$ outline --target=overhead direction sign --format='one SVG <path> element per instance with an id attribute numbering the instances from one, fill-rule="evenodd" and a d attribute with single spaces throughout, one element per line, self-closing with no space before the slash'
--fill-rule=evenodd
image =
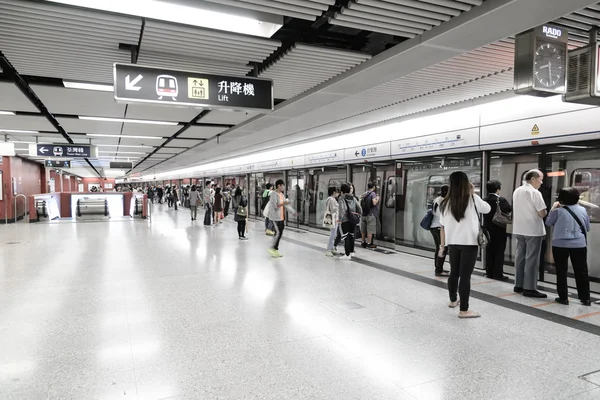
<path id="1" fill-rule="evenodd" d="M 30 156 L 37 157 L 63 157 L 86 158 L 98 158 L 98 151 L 96 146 L 88 145 L 77 145 L 73 144 L 65 145 L 41 144 L 31 144 L 29 149 L 30 151 Z"/>
<path id="2" fill-rule="evenodd" d="M 45 165 L 46 167 L 55 168 L 71 168 L 71 161 L 53 160 L 45 160 Z"/>
<path id="3" fill-rule="evenodd" d="M 111 161 L 109 164 L 109 168 L 114 169 L 132 169 L 133 167 L 133 162 L 125 162 Z"/>
<path id="4" fill-rule="evenodd" d="M 176 70 L 169 70 L 132 64 L 124 64 L 114 63 L 114 97 L 117 102 L 132 103 L 151 103 L 167 105 L 212 108 L 248 109 L 262 111 L 272 111 L 274 106 L 273 99 L 273 82 L 269 79 L 206 74 L 199 72 L 195 72 Z"/>

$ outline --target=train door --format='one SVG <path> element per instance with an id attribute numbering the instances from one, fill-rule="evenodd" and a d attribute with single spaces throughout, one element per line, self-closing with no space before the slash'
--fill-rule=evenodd
<path id="1" fill-rule="evenodd" d="M 376 191 L 380 197 L 379 208 L 377 218 L 377 240 L 385 242 L 395 242 L 396 220 L 395 216 L 396 212 L 396 171 L 395 162 L 390 163 L 378 163 L 374 164 L 374 168 Z"/>
<path id="2" fill-rule="evenodd" d="M 346 179 L 345 167 L 328 167 L 315 171 L 313 177 L 314 188 L 313 201 L 310 211 L 310 226 L 318 228 L 322 228 L 322 223 L 325 212 L 325 205 L 328 195 L 328 191 L 330 187 L 340 188 Z"/>
<path id="3" fill-rule="evenodd" d="M 262 195 L 265 188 L 266 182 L 265 184 L 265 179 L 262 173 L 253 174 L 254 180 L 255 178 L 253 194 L 254 202 L 254 212 L 255 217 L 259 218 L 263 218 L 262 211 Z"/>
<path id="4" fill-rule="evenodd" d="M 304 171 L 294 170 L 288 172 L 288 176 L 287 189 L 288 197 L 292 203 L 292 205 L 298 213 L 297 217 L 288 213 L 288 225 L 298 228 L 300 224 L 304 222 L 303 218 L 305 203 L 304 199 L 305 195 L 305 188 L 306 184 Z"/>

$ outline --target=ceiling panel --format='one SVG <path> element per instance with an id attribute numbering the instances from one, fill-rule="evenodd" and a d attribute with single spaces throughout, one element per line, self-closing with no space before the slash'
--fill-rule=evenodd
<path id="1" fill-rule="evenodd" d="M 156 147 L 163 143 L 163 141 L 157 140 L 142 139 L 130 138 L 123 136 L 120 141 L 119 143 L 122 145 L 147 146 Z"/>
<path id="2" fill-rule="evenodd" d="M 211 137 L 226 130 L 228 128 L 208 127 L 201 127 L 193 126 L 184 131 L 179 137 L 186 138 L 191 138 L 206 139 Z"/>
<path id="3" fill-rule="evenodd" d="M 170 154 L 172 155 L 180 153 L 183 150 L 181 149 L 165 148 L 161 148 L 154 154 Z"/>
<path id="4" fill-rule="evenodd" d="M 37 109 L 23 94 L 13 83 L 3 82 L 0 81 L 0 110 L 7 111 L 22 111 L 37 112 Z"/>
<path id="5" fill-rule="evenodd" d="M 106 92 L 86 90 L 71 89 L 62 87 L 38 85 L 31 85 L 34 91 L 51 113 L 58 114 L 111 117 L 123 118 L 125 111 L 125 105 L 116 103 L 112 92 Z"/>
<path id="6" fill-rule="evenodd" d="M 56 131 L 52 125 L 45 117 L 39 116 L 8 115 L 0 115 L 0 133 L 3 129 L 22 130 L 33 130 L 38 131 L 42 130 L 47 131 Z"/>
<path id="7" fill-rule="evenodd" d="M 10 0 L 0 0 L 0 47 L 18 71 L 22 74 L 106 83 L 113 82 L 112 66 L 114 62 L 130 62 L 129 52 L 119 50 L 119 43 L 138 44 L 141 27 L 141 19 L 64 6 L 53 3 Z"/>
<path id="8" fill-rule="evenodd" d="M 170 106 L 146 105 L 130 104 L 127 108 L 127 118 L 134 119 L 141 119 L 180 122 L 184 122 L 187 123 L 197 116 L 202 110 L 202 109 L 183 107 Z"/>
<path id="9" fill-rule="evenodd" d="M 92 120 L 81 120 L 77 118 L 57 118 L 59 122 L 67 132 L 89 133 L 106 134 L 118 134 L 121 132 L 122 122 L 90 121 Z"/>
<path id="10" fill-rule="evenodd" d="M 274 97 L 278 99 L 289 99 L 330 79 L 354 67 L 371 58 L 371 56 L 363 53 L 340 50 L 302 44 L 295 44 L 260 72 L 259 76 L 274 80 Z"/>
<path id="11" fill-rule="evenodd" d="M 153 136 L 170 137 L 175 133 L 183 127 L 176 125 L 175 126 L 159 125 L 148 124 L 129 123 L 125 123 L 123 130 L 123 135 Z"/>
<path id="12" fill-rule="evenodd" d="M 203 123 L 208 123 L 227 124 L 236 125 L 254 117 L 259 114 L 254 112 L 246 111 L 229 111 L 213 110 L 199 121 Z"/>
<path id="13" fill-rule="evenodd" d="M 225 5 L 278 15 L 302 19 L 312 21 L 321 16 L 331 5 L 335 4 L 335 0 L 207 0 L 207 1 Z"/>

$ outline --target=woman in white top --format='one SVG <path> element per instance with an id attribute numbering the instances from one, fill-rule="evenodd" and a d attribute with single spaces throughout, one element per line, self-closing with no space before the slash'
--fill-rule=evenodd
<path id="1" fill-rule="evenodd" d="M 440 190 L 440 195 L 433 201 L 432 208 L 433 217 L 430 229 L 435 245 L 434 258 L 435 276 L 448 276 L 448 271 L 443 269 L 445 261 L 446 253 L 441 256 L 438 254 L 441 243 L 440 233 L 441 229 L 440 221 L 441 213 L 440 204 L 447 195 L 449 187 L 448 185 L 443 185 Z"/>
<path id="2" fill-rule="evenodd" d="M 334 257 L 334 251 L 335 247 L 334 243 L 339 229 L 337 223 L 339 211 L 339 207 L 338 200 L 339 192 L 336 187 L 329 187 L 328 192 L 329 197 L 327 198 L 325 206 L 325 211 L 323 223 L 323 227 L 330 229 L 330 235 L 326 252 L 326 256 L 330 257 Z"/>
<path id="3" fill-rule="evenodd" d="M 478 213 L 488 214 L 491 209 L 490 205 L 474 193 L 474 186 L 470 183 L 466 174 L 461 171 L 456 171 L 449 176 L 449 192 L 440 205 L 442 215 L 440 219 L 441 227 L 441 243 L 439 251 L 441 257 L 444 253 L 444 246 L 448 246 L 448 251 L 451 269 L 448 281 L 448 287 L 450 299 L 449 307 L 454 308 L 460 305 L 459 318 L 476 318 L 481 315 L 469 310 L 470 281 L 478 253 L 478 236 L 480 224 Z M 457 298 L 457 289 L 461 299 Z"/>

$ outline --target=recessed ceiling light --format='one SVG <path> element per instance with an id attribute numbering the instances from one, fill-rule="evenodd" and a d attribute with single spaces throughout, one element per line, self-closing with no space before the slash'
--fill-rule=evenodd
<path id="1" fill-rule="evenodd" d="M 0 132 L 7 133 L 13 133 L 32 134 L 36 134 L 40 133 L 38 131 L 24 130 L 5 129 L 0 129 Z"/>
<path id="2" fill-rule="evenodd" d="M 64 88 L 79 89 L 86 90 L 101 91 L 110 92 L 114 92 L 114 87 L 111 85 L 98 84 L 81 82 L 63 81 Z"/>
<path id="3" fill-rule="evenodd" d="M 136 16 L 219 30 L 264 37 L 270 37 L 283 26 L 283 17 L 276 15 L 253 11 L 252 14 L 232 8 L 225 8 L 216 4 L 207 4 L 203 2 L 196 2 L 193 7 L 185 5 L 175 4 L 163 1 L 149 0 L 126 1 L 122 0 L 48 0 L 53 2 Z M 231 10 L 236 10 L 236 14 L 231 13 Z"/>
<path id="4" fill-rule="evenodd" d="M 77 117 L 82 120 L 102 121 L 107 122 L 135 123 L 140 124 L 166 125 L 171 126 L 175 126 L 179 124 L 176 122 L 159 121 L 149 120 L 142 120 L 132 119 L 118 118 L 104 117 L 82 116 Z"/>
<path id="5" fill-rule="evenodd" d="M 114 151 L 99 151 L 99 153 L 110 153 L 127 154 L 148 154 L 144 152 L 126 152 L 118 151 L 118 153 L 115 149 Z"/>
<path id="6" fill-rule="evenodd" d="M 166 140 L 165 138 L 158 136 L 159 137 L 151 136 L 138 136 L 128 135 L 106 134 L 93 134 L 87 133 L 86 136 L 99 137 L 119 138 L 128 139 L 128 138 L 135 139 L 139 139 L 160 140 Z"/>
<path id="7" fill-rule="evenodd" d="M 0 115 L 15 115 L 15 112 L 9 111 L 0 111 Z"/>

